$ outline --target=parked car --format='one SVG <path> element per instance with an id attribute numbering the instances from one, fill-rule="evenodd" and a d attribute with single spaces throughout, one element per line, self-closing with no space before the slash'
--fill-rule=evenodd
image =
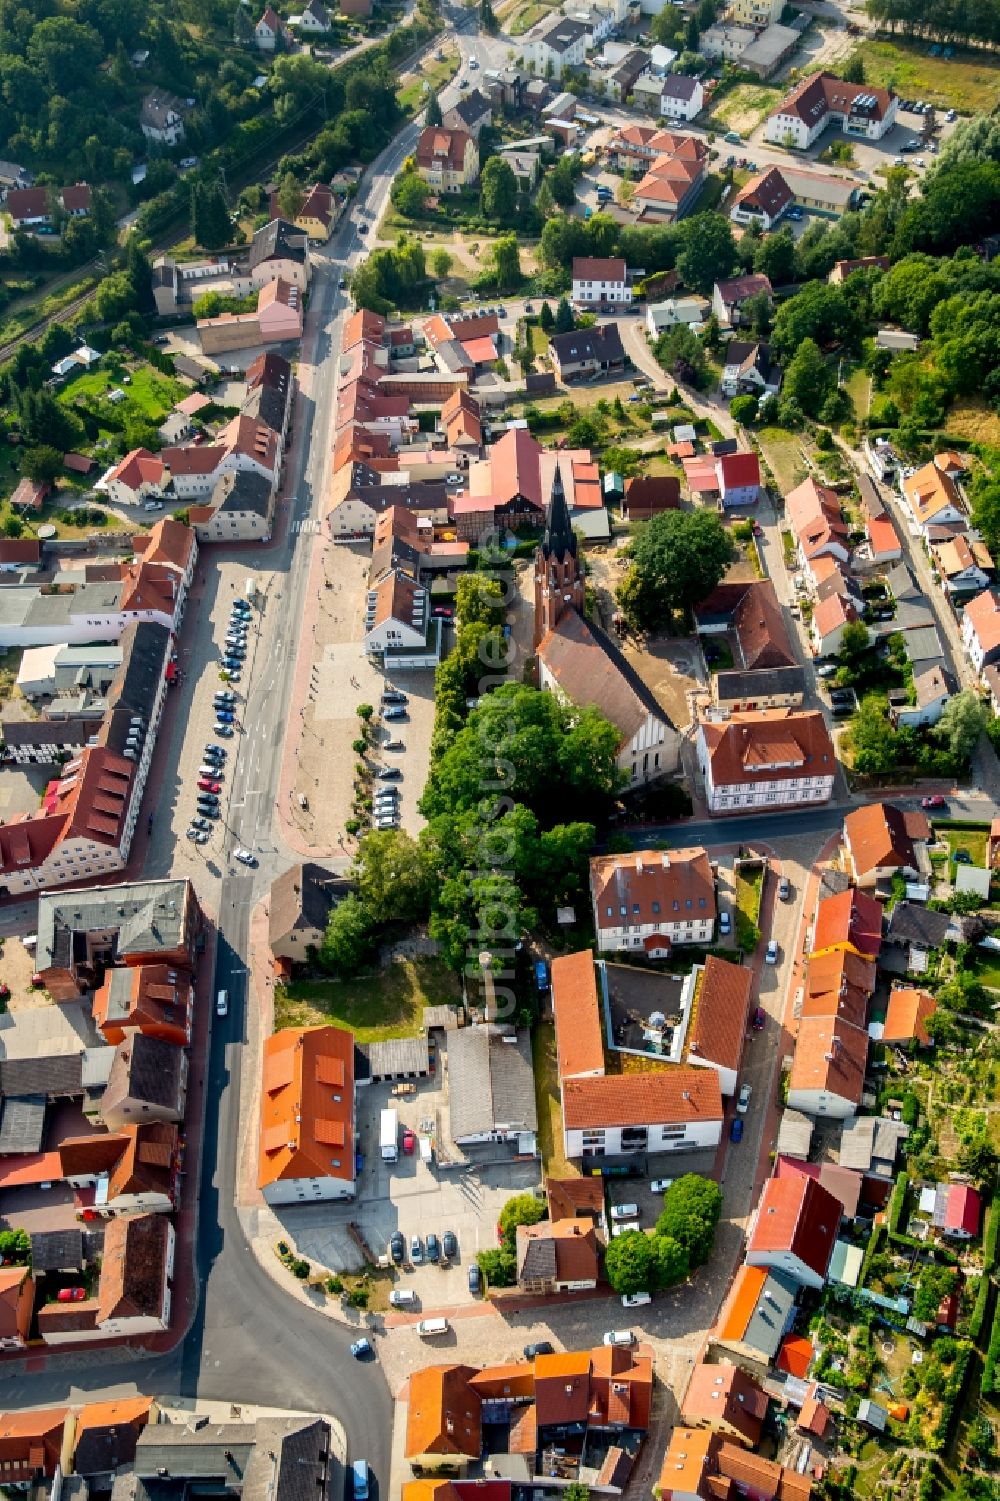
<path id="1" fill-rule="evenodd" d="M 752 1019 L 752 1029 L 758 1031 L 763 1030 L 766 1024 L 766 1013 L 763 1007 L 758 1005 L 754 1011 Z"/>
<path id="2" fill-rule="evenodd" d="M 198 810 L 200 814 L 212 820 L 217 821 L 221 819 L 221 812 L 217 807 L 213 806 L 199 804 Z"/>
<path id="3" fill-rule="evenodd" d="M 363 1337 L 350 1345 L 350 1352 L 354 1358 L 359 1360 L 369 1357 L 374 1353 L 370 1342 L 367 1338 Z"/>
<path id="4" fill-rule="evenodd" d="M 947 808 L 947 800 L 943 795 L 937 794 L 922 798 L 921 803 L 921 807 L 926 810 L 938 810 Z"/>
<path id="5" fill-rule="evenodd" d="M 817 675 L 822 679 L 827 679 L 834 676 L 838 670 L 838 665 L 829 663 L 821 666 L 817 669 Z"/>
<path id="6" fill-rule="evenodd" d="M 410 1129 L 404 1129 L 402 1139 L 402 1146 L 403 1152 L 407 1155 L 412 1155 L 416 1147 L 416 1136 Z"/>
<path id="7" fill-rule="evenodd" d="M 657 1194 L 665 1193 L 672 1185 L 675 1179 L 671 1178 L 665 1178 L 661 1179 L 656 1179 L 651 1182 L 649 1186 L 652 1193 Z"/>
<path id="8" fill-rule="evenodd" d="M 212 781 L 204 777 L 199 779 L 197 785 L 199 789 L 207 793 L 218 794 L 222 792 L 222 787 L 220 783 Z"/>
<path id="9" fill-rule="evenodd" d="M 415 1304 L 417 1300 L 416 1293 L 411 1289 L 398 1289 L 390 1292 L 388 1301 L 390 1305 L 394 1307 L 407 1306 Z"/>
<path id="10" fill-rule="evenodd" d="M 221 761 L 225 760 L 227 755 L 227 751 L 225 747 L 219 746 L 210 742 L 204 746 L 204 754 L 207 759 L 217 759 Z"/>
<path id="11" fill-rule="evenodd" d="M 381 768 L 376 774 L 378 780 L 383 781 L 394 781 L 402 778 L 402 772 L 397 766 Z"/>
<path id="12" fill-rule="evenodd" d="M 426 1243 L 427 1257 L 430 1262 L 435 1264 L 440 1261 L 441 1251 L 440 1245 L 436 1233 L 432 1232 L 426 1236 Z"/>
<path id="13" fill-rule="evenodd" d="M 222 738 L 233 738 L 235 732 L 230 724 L 220 722 L 214 725 L 214 732 Z"/>
<path id="14" fill-rule="evenodd" d="M 626 1203 L 611 1206 L 610 1214 L 611 1220 L 618 1221 L 636 1219 L 639 1217 L 639 1209 L 637 1204 L 633 1203 Z"/>
<path id="15" fill-rule="evenodd" d="M 541 1341 L 527 1344 L 523 1350 L 523 1355 L 526 1360 L 531 1360 L 541 1355 L 548 1355 L 554 1353 L 552 1344 L 548 1341 Z"/>
<path id="16" fill-rule="evenodd" d="M 783 901 L 787 901 L 791 894 L 791 888 L 790 883 L 787 877 L 782 877 L 779 882 L 778 891 L 779 898 Z"/>
<path id="17" fill-rule="evenodd" d="M 648 1305 L 653 1301 L 650 1292 L 640 1291 L 633 1294 L 622 1295 L 621 1300 L 623 1308 L 634 1308 Z"/>
<path id="18" fill-rule="evenodd" d="M 390 1256 L 394 1264 L 401 1265 L 405 1257 L 405 1239 L 401 1232 L 397 1230 L 392 1233 L 389 1243 L 389 1248 Z"/>
<path id="19" fill-rule="evenodd" d="M 613 1330 L 603 1333 L 603 1344 L 607 1346 L 631 1346 L 636 1342 L 636 1338 L 632 1330 Z"/>
<path id="20" fill-rule="evenodd" d="M 744 1131 L 744 1124 L 743 1119 L 739 1116 L 734 1116 L 731 1122 L 730 1129 L 730 1140 L 734 1143 L 738 1143 L 742 1140 Z"/>
<path id="21" fill-rule="evenodd" d="M 192 826 L 186 830 L 186 837 L 200 845 L 207 843 L 209 838 L 209 834 Z"/>
<path id="22" fill-rule="evenodd" d="M 471 1294 L 476 1295 L 480 1292 L 481 1286 L 481 1279 L 479 1267 L 474 1261 L 468 1268 L 468 1287 Z"/>
<path id="23" fill-rule="evenodd" d="M 719 928 L 720 936 L 728 936 L 732 930 L 731 915 L 727 912 L 720 912 L 719 917 Z"/>
<path id="24" fill-rule="evenodd" d="M 778 942 L 773 938 L 769 940 L 765 954 L 765 963 L 774 965 L 778 962 L 779 952 Z"/>
<path id="25" fill-rule="evenodd" d="M 383 718 L 388 721 L 406 719 L 408 716 L 406 708 L 397 706 L 386 708 L 383 713 Z"/>
<path id="26" fill-rule="evenodd" d="M 418 1265 L 422 1264 L 424 1258 L 423 1245 L 421 1238 L 417 1235 L 411 1236 L 410 1251 L 410 1257 L 411 1261 L 414 1265 Z"/>
<path id="27" fill-rule="evenodd" d="M 196 816 L 191 821 L 191 827 L 201 832 L 209 833 L 211 829 L 211 825 L 204 817 Z"/>
<path id="28" fill-rule="evenodd" d="M 458 1253 L 458 1240 L 453 1232 L 448 1231 L 443 1234 L 442 1241 L 442 1247 L 444 1256 L 451 1259 L 455 1258 Z"/>
<path id="29" fill-rule="evenodd" d="M 57 1302 L 63 1303 L 79 1301 L 84 1301 L 87 1296 L 87 1292 L 85 1288 L 81 1286 L 65 1287 L 60 1289 L 57 1294 Z"/>
<path id="30" fill-rule="evenodd" d="M 408 698 L 406 694 L 400 690 L 388 689 L 381 694 L 381 701 L 383 704 L 393 705 L 408 704 Z"/>
<path id="31" fill-rule="evenodd" d="M 394 739 L 385 743 L 384 748 L 386 751 L 399 752 L 405 751 L 405 744 L 402 740 Z"/>
<path id="32" fill-rule="evenodd" d="M 736 1110 L 738 1114 L 742 1115 L 747 1113 L 752 1093 L 752 1086 L 745 1082 L 740 1088 L 736 1105 Z"/>
<path id="33" fill-rule="evenodd" d="M 241 847 L 236 849 L 234 853 L 235 859 L 241 863 L 249 867 L 256 867 L 258 863 L 256 856 L 249 850 Z"/>

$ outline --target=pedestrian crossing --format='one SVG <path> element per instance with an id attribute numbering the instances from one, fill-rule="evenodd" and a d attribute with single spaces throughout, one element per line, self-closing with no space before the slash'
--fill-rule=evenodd
<path id="1" fill-rule="evenodd" d="M 292 532 L 298 534 L 318 534 L 321 530 L 321 524 L 319 520 L 315 518 L 310 517 L 294 521 L 292 525 Z"/>

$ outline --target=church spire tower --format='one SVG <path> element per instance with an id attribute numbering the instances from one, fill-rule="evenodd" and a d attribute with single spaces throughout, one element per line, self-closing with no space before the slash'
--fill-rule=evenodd
<path id="1" fill-rule="evenodd" d="M 573 610 L 582 615 L 584 606 L 584 587 L 577 560 L 577 539 L 572 527 L 560 470 L 558 458 L 547 511 L 544 536 L 535 558 L 535 592 L 534 649 L 567 611 Z"/>

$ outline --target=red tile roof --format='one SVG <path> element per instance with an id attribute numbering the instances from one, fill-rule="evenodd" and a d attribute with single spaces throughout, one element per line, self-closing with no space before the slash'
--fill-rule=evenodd
<path id="1" fill-rule="evenodd" d="M 876 959 L 881 951 L 882 905 L 874 898 L 853 887 L 841 893 L 824 899 L 818 904 L 813 942 L 813 953 L 819 953 L 825 949 L 848 946 L 865 957 Z"/>
<path id="2" fill-rule="evenodd" d="M 717 460 L 723 490 L 760 485 L 761 476 L 758 456 L 754 453 L 739 452 L 722 456 Z"/>
<path id="3" fill-rule="evenodd" d="M 700 1068 L 679 1067 L 651 1073 L 569 1079 L 563 1085 L 564 1122 L 568 1130 L 620 1126 L 664 1125 L 691 1122 L 722 1122 L 723 1110 L 718 1077 L 715 1071 Z"/>
<path id="4" fill-rule="evenodd" d="M 264 1046 L 263 1083 L 261 1105 L 258 1187 L 264 1188 L 280 1180 L 327 1177 L 354 1182 L 354 1053 L 353 1034 L 336 1026 L 318 1027 L 284 1030 L 267 1039 Z"/>
<path id="5" fill-rule="evenodd" d="M 785 708 L 732 714 L 726 722 L 700 720 L 699 731 L 705 742 L 714 787 L 753 785 L 755 780 L 767 783 L 796 781 L 804 777 L 834 776 L 836 769 L 836 755 L 824 717 L 819 711 L 797 711 Z"/>
<path id="6" fill-rule="evenodd" d="M 690 918 L 702 921 L 714 921 L 716 914 L 715 886 L 714 877 L 706 851 L 701 846 L 660 852 L 638 852 L 595 857 L 590 861 L 590 884 L 598 928 L 616 928 L 627 922 L 633 924 L 666 924 Z"/>
<path id="7" fill-rule="evenodd" d="M 715 955 L 706 957 L 703 974 L 687 1036 L 688 1056 L 732 1070 L 738 1070 L 745 1040 L 753 975 L 751 970 L 731 963 Z"/>
<path id="8" fill-rule="evenodd" d="M 948 1190 L 945 1209 L 944 1228 L 951 1231 L 961 1230 L 972 1236 L 978 1236 L 980 1227 L 982 1207 L 981 1196 L 975 1188 L 965 1184 L 952 1184 Z"/>
<path id="9" fill-rule="evenodd" d="M 838 1017 L 804 1016 L 800 1021 L 788 1084 L 790 1093 L 799 1091 L 810 1092 L 819 1091 L 832 1094 L 856 1106 L 860 1103 L 863 1092 L 868 1050 L 868 1033 Z"/>
<path id="10" fill-rule="evenodd" d="M 860 98 L 867 97 L 872 101 L 871 107 L 865 109 L 863 118 L 879 122 L 885 117 L 894 96 L 891 90 L 847 82 L 826 71 L 819 71 L 804 79 L 785 97 L 771 114 L 796 116 L 810 127 L 829 112 L 846 115 L 850 112 L 853 103 Z"/>
<path id="11" fill-rule="evenodd" d="M 703 1423 L 712 1428 L 735 1429 L 740 1438 L 751 1447 L 757 1447 L 768 1408 L 768 1397 L 755 1378 L 736 1365 L 710 1365 L 703 1362 L 695 1366 L 681 1408 L 681 1422 L 693 1426 Z"/>
<path id="12" fill-rule="evenodd" d="M 872 803 L 855 809 L 846 816 L 844 824 L 845 837 L 855 864 L 858 879 L 862 880 L 879 869 L 918 869 L 914 842 L 929 840 L 931 832 L 927 819 L 920 811 L 912 817 L 891 803 Z"/>
<path id="13" fill-rule="evenodd" d="M 624 284 L 626 280 L 626 261 L 622 258 L 609 258 L 575 257 L 572 263 L 572 281 L 595 281 L 619 283 Z"/>
<path id="14" fill-rule="evenodd" d="M 554 958 L 551 968 L 551 995 L 556 1030 L 559 1080 L 578 1075 L 603 1073 L 605 1064 L 603 1039 L 593 953 L 589 948 L 577 953 Z"/>
<path id="15" fill-rule="evenodd" d="M 841 1220 L 841 1205 L 836 1198 L 810 1177 L 769 1178 L 765 1185 L 748 1244 L 748 1255 L 754 1256 L 772 1253 L 790 1253 L 821 1277 L 825 1276 Z"/>
<path id="16" fill-rule="evenodd" d="M 931 1039 L 925 1023 L 936 1011 L 937 1004 L 933 996 L 923 990 L 912 988 L 896 988 L 890 992 L 883 1032 L 883 1040 L 888 1043 L 904 1044 L 916 1040 L 921 1046 L 929 1046 Z"/>
<path id="17" fill-rule="evenodd" d="M 86 183 L 79 183 L 71 186 L 64 187 L 60 195 L 64 209 L 69 213 L 76 212 L 88 212 L 91 206 L 91 189 Z"/>

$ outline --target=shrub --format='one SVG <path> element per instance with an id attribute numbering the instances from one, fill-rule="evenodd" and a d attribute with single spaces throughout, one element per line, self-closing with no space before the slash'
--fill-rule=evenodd
<path id="1" fill-rule="evenodd" d="M 989 1302 L 991 1287 L 991 1281 L 989 1275 L 983 1275 L 979 1281 L 976 1297 L 969 1323 L 969 1332 L 970 1338 L 977 1341 L 981 1335 Z"/>
<path id="2" fill-rule="evenodd" d="M 905 1172 L 900 1174 L 891 1197 L 888 1216 L 888 1226 L 890 1236 L 895 1236 L 899 1234 L 899 1228 L 905 1206 L 909 1179 Z"/>
<path id="3" fill-rule="evenodd" d="M 996 1202 L 990 1204 L 987 1210 L 983 1244 L 983 1255 L 984 1267 L 987 1272 L 991 1271 L 996 1264 L 998 1233 L 1000 1229 L 1000 1213 L 997 1208 Z"/>
<path id="4" fill-rule="evenodd" d="M 279 1256 L 283 1258 L 288 1256 L 290 1253 L 290 1248 L 287 1242 L 281 1239 L 277 1244 L 277 1249 Z"/>
<path id="5" fill-rule="evenodd" d="M 327 1292 L 332 1295 L 338 1295 L 343 1292 L 343 1284 L 342 1279 L 338 1276 L 331 1276 L 326 1279 L 325 1286 Z"/>
<path id="6" fill-rule="evenodd" d="M 367 1287 L 359 1286 L 352 1289 L 349 1294 L 348 1301 L 352 1307 L 361 1308 L 367 1308 L 369 1300 L 369 1290 Z"/>
<path id="7" fill-rule="evenodd" d="M 310 1274 L 311 1270 L 310 1264 L 307 1260 L 300 1258 L 296 1258 L 291 1264 L 291 1269 L 295 1277 L 300 1280 L 306 1280 Z"/>

